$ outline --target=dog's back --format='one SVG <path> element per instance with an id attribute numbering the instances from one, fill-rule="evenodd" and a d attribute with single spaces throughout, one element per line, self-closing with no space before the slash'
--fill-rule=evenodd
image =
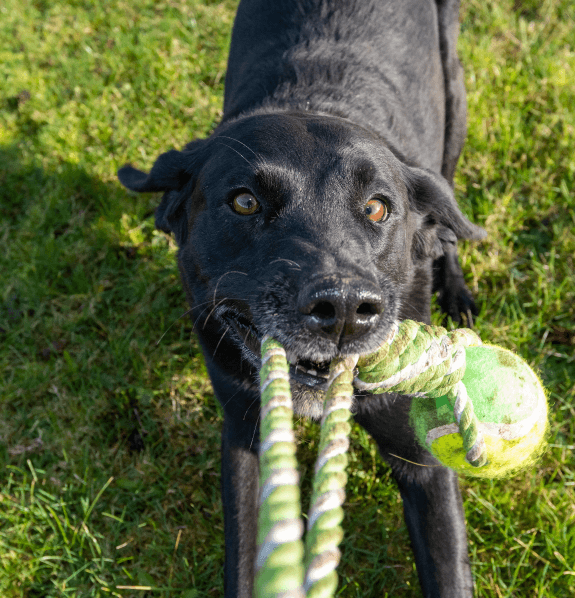
<path id="1" fill-rule="evenodd" d="M 445 109 L 444 75 L 440 58 L 437 8 L 433 0 L 343 0 L 327 3 L 320 0 L 290 0 L 283 2 L 264 0 L 244 0 L 240 5 L 234 26 L 225 91 L 224 120 L 260 108 L 289 108 L 342 116 L 382 136 L 390 147 L 408 162 L 440 172 L 444 149 Z"/>

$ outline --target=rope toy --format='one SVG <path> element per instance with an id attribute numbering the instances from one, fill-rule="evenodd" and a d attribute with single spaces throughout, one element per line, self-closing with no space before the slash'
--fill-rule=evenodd
<path id="1" fill-rule="evenodd" d="M 331 598 L 337 587 L 336 568 L 340 559 L 339 545 L 343 537 L 342 525 L 345 494 L 347 453 L 351 428 L 349 421 L 355 386 L 362 393 L 396 392 L 413 396 L 409 420 L 418 441 L 444 465 L 464 474 L 490 478 L 505 477 L 534 463 L 543 451 L 547 425 L 547 401 L 542 385 L 527 363 L 511 352 L 496 346 L 482 344 L 481 340 L 472 330 L 460 329 L 448 333 L 443 327 L 433 327 L 407 320 L 394 326 L 378 350 L 369 355 L 338 357 L 331 361 L 321 426 L 319 451 L 315 467 L 311 504 L 304 550 L 299 487 L 288 365 L 285 352 L 280 343 L 268 337 L 262 340 L 261 397 L 260 489 L 255 588 L 256 598 Z"/>

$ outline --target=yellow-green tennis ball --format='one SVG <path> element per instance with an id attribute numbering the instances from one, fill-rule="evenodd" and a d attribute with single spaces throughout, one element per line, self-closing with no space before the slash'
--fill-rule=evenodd
<path id="1" fill-rule="evenodd" d="M 496 346 L 484 345 L 466 348 L 466 368 L 463 381 L 479 422 L 487 450 L 487 464 L 482 467 L 474 467 L 465 460 L 465 453 L 450 401 L 445 397 L 434 399 L 419 396 L 413 399 L 410 416 L 418 441 L 432 453 L 442 464 L 463 474 L 479 477 L 494 478 L 506 477 L 533 464 L 544 450 L 547 427 L 548 406 L 544 390 L 538 378 L 526 362 L 512 352 Z"/>

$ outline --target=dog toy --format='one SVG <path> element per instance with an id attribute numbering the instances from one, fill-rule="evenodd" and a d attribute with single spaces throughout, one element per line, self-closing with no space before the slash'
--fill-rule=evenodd
<path id="1" fill-rule="evenodd" d="M 262 341 L 260 457 L 260 488 L 255 587 L 255 597 L 260 598 L 328 598 L 334 595 L 337 585 L 337 575 L 335 571 L 340 559 L 339 545 L 343 537 L 341 522 L 343 518 L 342 506 L 345 496 L 347 457 L 351 427 L 348 421 L 353 398 L 353 370 L 358 356 L 332 359 L 321 425 L 319 450 L 316 460 L 305 550 L 306 557 L 304 566 L 303 526 L 300 507 L 299 476 L 297 469 L 295 440 L 292 419 L 292 403 L 289 382 L 289 368 L 283 347 L 276 341 L 268 337 Z"/>
<path id="2" fill-rule="evenodd" d="M 541 383 L 526 362 L 513 353 L 497 346 L 483 345 L 479 336 L 469 329 L 459 329 L 448 333 L 444 328 L 428 326 L 411 321 L 405 321 L 392 329 L 387 339 L 375 353 L 358 359 L 359 372 L 353 384 L 360 390 L 374 393 L 393 392 L 415 395 L 410 409 L 410 421 L 419 442 L 425 447 L 444 465 L 466 475 L 488 478 L 506 477 L 532 463 L 542 451 L 547 425 L 547 400 Z"/>
<path id="3" fill-rule="evenodd" d="M 340 558 L 339 545 L 343 536 L 341 525 L 345 493 L 347 457 L 350 429 L 349 419 L 355 386 L 361 392 L 378 393 L 395 392 L 413 396 L 409 419 L 418 441 L 444 465 L 464 474 L 493 478 L 507 476 L 533 463 L 543 450 L 547 424 L 547 400 L 541 384 L 527 364 L 514 354 L 499 347 L 484 345 L 474 332 L 463 328 L 448 333 L 444 328 L 404 321 L 394 326 L 378 350 L 370 355 L 340 357 L 332 360 L 321 426 L 319 451 L 316 463 L 305 548 L 302 541 L 303 534 L 288 365 L 285 352 L 278 342 L 268 337 L 262 340 L 261 394 L 260 494 L 255 589 L 257 598 L 328 598 L 334 595 L 337 585 L 336 568 Z"/>

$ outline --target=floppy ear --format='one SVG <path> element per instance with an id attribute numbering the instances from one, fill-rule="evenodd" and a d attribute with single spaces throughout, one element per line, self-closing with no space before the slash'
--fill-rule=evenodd
<path id="1" fill-rule="evenodd" d="M 199 140 L 189 144 L 184 151 L 171 150 L 159 156 L 153 166 L 149 174 L 140 171 L 129 165 L 122 167 L 118 172 L 118 177 L 121 183 L 130 190 L 138 192 L 151 192 L 166 191 L 155 214 L 155 224 L 157 228 L 168 233 L 172 232 L 179 246 L 185 243 L 188 232 L 188 210 L 187 201 L 191 194 L 191 189 L 187 189 L 191 180 L 196 180 L 203 161 L 201 150 L 205 140 Z"/>
<path id="2" fill-rule="evenodd" d="M 126 165 L 119 170 L 117 174 L 120 181 L 124 186 L 133 191 L 140 192 L 152 192 L 173 190 L 180 188 L 186 181 L 184 177 L 186 173 L 186 166 L 185 153 L 175 150 L 171 150 L 158 157 L 152 168 L 151 172 L 147 174 L 134 168 L 130 165 Z"/>
<path id="3" fill-rule="evenodd" d="M 406 167 L 406 181 L 415 209 L 434 223 L 446 228 L 451 229 L 458 239 L 483 240 L 487 234 L 484 229 L 470 222 L 459 209 L 452 189 L 445 179 L 440 175 L 426 169 L 411 167 Z"/>

